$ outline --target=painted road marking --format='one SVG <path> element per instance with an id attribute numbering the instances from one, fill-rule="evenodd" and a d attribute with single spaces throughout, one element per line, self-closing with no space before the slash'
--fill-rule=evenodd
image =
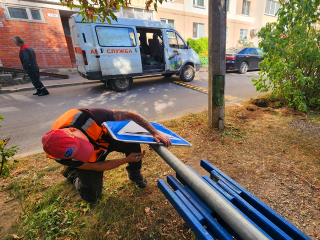
<path id="1" fill-rule="evenodd" d="M 4 108 L 0 108 L 0 113 L 5 113 L 9 112 L 20 111 L 20 109 L 13 107 L 8 107 Z"/>
<path id="2" fill-rule="evenodd" d="M 173 83 L 181 86 L 189 88 L 196 91 L 201 92 L 205 94 L 208 94 L 208 89 L 201 87 L 199 87 L 199 86 L 188 83 L 186 83 L 182 81 L 173 81 Z M 225 98 L 226 101 L 239 102 L 243 101 L 240 98 L 229 95 L 226 95 Z"/>

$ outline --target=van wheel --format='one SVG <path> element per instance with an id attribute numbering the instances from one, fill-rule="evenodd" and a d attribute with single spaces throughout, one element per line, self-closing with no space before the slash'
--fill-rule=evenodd
<path id="1" fill-rule="evenodd" d="M 113 89 L 114 90 L 118 92 L 122 92 L 131 89 L 131 88 L 133 84 L 133 79 L 131 78 L 118 78 L 110 80 L 111 81 L 111 85 Z"/>
<path id="2" fill-rule="evenodd" d="M 171 77 L 173 74 L 171 73 L 165 73 L 167 74 L 163 74 L 161 75 L 167 78 Z"/>
<path id="3" fill-rule="evenodd" d="M 187 66 L 184 66 L 181 72 L 180 77 L 182 81 L 186 82 L 190 82 L 194 79 L 195 75 L 195 72 L 193 67 L 189 65 L 185 65 Z"/>

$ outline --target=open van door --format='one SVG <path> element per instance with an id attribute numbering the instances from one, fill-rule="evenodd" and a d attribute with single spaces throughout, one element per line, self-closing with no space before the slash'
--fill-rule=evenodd
<path id="1" fill-rule="evenodd" d="M 181 37 L 175 31 L 171 30 L 164 30 L 164 34 L 163 34 L 165 37 L 167 42 L 165 49 L 166 70 L 167 72 L 171 71 L 177 72 L 181 71 L 181 67 L 183 66 L 184 61 L 189 59 L 189 54 L 187 45 Z"/>
<path id="2" fill-rule="evenodd" d="M 129 27 L 109 26 L 94 24 L 92 24 L 92 29 L 94 34 L 94 38 L 96 42 L 97 52 L 91 53 L 96 56 L 99 60 L 102 74 L 102 79 L 128 77 L 142 75 L 142 67 L 140 51 L 137 38 L 137 33 L 135 27 Z"/>

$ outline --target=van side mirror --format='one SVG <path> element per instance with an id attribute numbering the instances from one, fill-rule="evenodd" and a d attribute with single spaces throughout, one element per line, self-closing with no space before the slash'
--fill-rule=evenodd
<path id="1" fill-rule="evenodd" d="M 189 42 L 188 40 L 187 43 L 187 49 L 190 49 Z"/>

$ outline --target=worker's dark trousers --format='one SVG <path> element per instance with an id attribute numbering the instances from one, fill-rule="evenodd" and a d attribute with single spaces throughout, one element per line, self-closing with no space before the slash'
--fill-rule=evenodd
<path id="1" fill-rule="evenodd" d="M 69 169 L 69 174 L 67 178 L 71 181 L 76 189 L 84 200 L 91 202 L 95 201 L 102 196 L 103 180 L 103 172 L 98 171 L 84 170 L 75 168 Z M 141 151 L 140 144 L 120 142 L 113 139 L 109 136 L 108 143 L 109 141 L 108 153 L 115 151 L 123 153 L 127 156 L 134 152 L 139 154 Z M 140 162 L 135 162 L 129 163 L 126 169 L 132 171 L 141 169 L 142 161 L 138 161 Z"/>
<path id="2" fill-rule="evenodd" d="M 40 89 L 44 87 L 44 86 L 40 80 L 39 67 L 37 66 L 33 66 L 28 68 L 27 67 L 26 71 L 28 75 L 31 80 L 32 83 L 36 89 Z"/>

